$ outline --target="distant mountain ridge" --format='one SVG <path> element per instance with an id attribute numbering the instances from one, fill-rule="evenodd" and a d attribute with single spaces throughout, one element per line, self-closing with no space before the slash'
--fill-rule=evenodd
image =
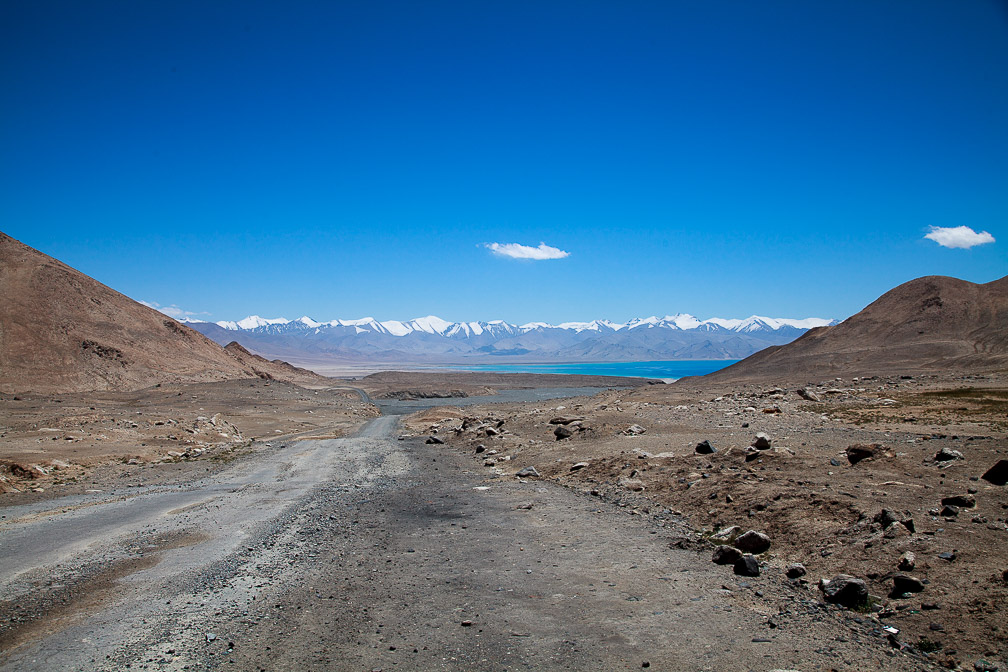
<path id="1" fill-rule="evenodd" d="M 584 322 L 511 324 L 502 320 L 450 322 L 432 315 L 405 321 L 392 320 L 380 321 L 370 317 L 321 322 L 305 316 L 295 320 L 251 316 L 235 321 L 206 322 L 187 320 L 190 326 L 222 345 L 233 340 L 260 354 L 297 361 L 329 359 L 379 362 L 448 363 L 502 361 L 621 361 L 675 359 L 739 359 L 771 346 L 790 342 L 812 328 L 833 324 L 837 321 L 818 318 L 795 319 L 754 316 L 742 319 L 711 318 L 704 320 L 682 313 L 662 317 L 652 316 L 621 323 L 600 319 Z"/>

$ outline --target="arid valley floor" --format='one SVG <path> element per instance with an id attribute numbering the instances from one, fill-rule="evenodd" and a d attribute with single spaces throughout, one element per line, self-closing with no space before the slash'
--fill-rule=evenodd
<path id="1" fill-rule="evenodd" d="M 267 380 L 160 386 L 132 393 L 2 395 L 0 414 L 5 449 L 0 534 L 0 644 L 3 669 L 601 669 L 822 670 L 984 668 L 1006 663 L 1008 497 L 1003 486 L 980 477 L 1008 455 L 1008 386 L 1000 375 L 834 379 L 784 388 L 693 380 L 615 389 L 587 396 L 494 404 L 505 395 L 427 399 L 428 411 L 390 400 L 446 393 L 471 395 L 538 383 L 410 374 L 311 389 Z M 768 535 L 771 547 L 757 556 L 760 576 L 742 576 L 711 560 L 714 549 L 750 529 Z M 840 573 L 864 580 L 870 597 L 850 609 L 828 602 L 818 583 Z M 770 441 L 765 451 L 750 447 L 760 432 Z M 795 562 L 805 566 L 804 576 L 784 575 Z M 696 453 L 704 440 L 715 452 Z"/>

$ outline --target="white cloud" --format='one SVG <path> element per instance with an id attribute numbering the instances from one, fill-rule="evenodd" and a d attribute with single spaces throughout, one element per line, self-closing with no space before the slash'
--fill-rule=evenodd
<path id="1" fill-rule="evenodd" d="M 198 315 L 207 315 L 210 313 L 198 313 L 184 310 L 176 305 L 162 306 L 156 302 L 151 302 L 140 300 L 139 303 L 156 310 L 168 316 L 178 320 L 184 318 L 194 317 Z"/>
<path id="2" fill-rule="evenodd" d="M 496 255 L 517 259 L 540 260 L 560 259 L 569 256 L 569 252 L 564 251 L 541 242 L 538 247 L 534 247 L 523 245 L 516 243 L 491 243 L 485 244 L 486 248 Z"/>
<path id="3" fill-rule="evenodd" d="M 942 246 L 948 248 L 968 249 L 981 244 L 994 243 L 995 239 L 991 234 L 985 231 L 978 233 L 968 226 L 948 227 L 940 227 L 932 226 L 924 238 L 932 240 Z"/>

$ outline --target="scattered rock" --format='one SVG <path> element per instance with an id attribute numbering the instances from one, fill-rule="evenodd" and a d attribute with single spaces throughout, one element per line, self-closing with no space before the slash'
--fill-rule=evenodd
<path id="1" fill-rule="evenodd" d="M 874 516 L 873 521 L 881 526 L 884 531 L 892 525 L 896 523 L 900 523 L 910 532 L 915 532 L 915 525 L 913 520 L 909 513 L 900 514 L 888 509 L 884 509 Z"/>
<path id="2" fill-rule="evenodd" d="M 733 564 L 742 557 L 742 552 L 733 546 L 721 545 L 716 547 L 712 555 L 712 560 L 715 564 L 724 565 Z"/>
<path id="3" fill-rule="evenodd" d="M 807 571 L 803 564 L 799 563 L 794 563 L 787 566 L 785 570 L 785 575 L 790 579 L 795 579 L 800 578 L 806 575 Z"/>
<path id="4" fill-rule="evenodd" d="M 560 425 L 555 428 L 554 433 L 557 441 L 567 438 L 571 437 L 573 434 L 573 430 L 565 425 Z"/>
<path id="5" fill-rule="evenodd" d="M 444 441 L 438 437 L 431 435 L 433 436 L 429 436 L 425 442 L 427 444 L 444 444 Z"/>
<path id="6" fill-rule="evenodd" d="M 838 604 L 847 608 L 856 608 L 864 606 L 868 599 L 868 589 L 866 583 L 862 580 L 846 574 L 838 574 L 831 579 L 820 583 L 820 588 L 827 602 Z"/>
<path id="7" fill-rule="evenodd" d="M 735 537 L 739 534 L 740 528 L 741 527 L 733 525 L 728 527 L 723 528 L 714 533 L 711 538 L 717 540 L 729 540 Z"/>
<path id="8" fill-rule="evenodd" d="M 761 554 L 770 548 L 771 542 L 768 536 L 760 532 L 749 530 L 737 538 L 734 543 L 735 547 L 744 552 L 755 554 Z"/>
<path id="9" fill-rule="evenodd" d="M 753 554 L 745 554 L 735 561 L 733 570 L 735 575 L 750 577 L 755 577 L 760 575 L 760 568 L 758 559 Z"/>
<path id="10" fill-rule="evenodd" d="M 978 659 L 973 665 L 975 672 L 998 672 L 999 666 L 996 664 L 983 659 Z"/>
<path id="11" fill-rule="evenodd" d="M 522 469 L 516 473 L 516 476 L 520 478 L 540 477 L 540 474 L 534 466 L 530 466 Z"/>
<path id="12" fill-rule="evenodd" d="M 915 567 L 916 558 L 914 553 L 908 551 L 903 553 L 900 558 L 898 564 L 898 569 L 902 571 L 912 571 Z"/>
<path id="13" fill-rule="evenodd" d="M 944 461 L 959 460 L 963 459 L 963 454 L 959 451 L 944 447 L 938 451 L 934 457 L 935 461 L 943 462 Z"/>
<path id="14" fill-rule="evenodd" d="M 918 593 L 924 590 L 925 584 L 920 579 L 904 574 L 896 574 L 892 576 L 893 584 L 893 588 L 890 597 L 895 597 L 910 593 Z"/>
<path id="15" fill-rule="evenodd" d="M 711 454 L 717 451 L 710 443 L 709 440 L 704 440 L 696 445 L 695 449 L 695 453 L 700 454 Z"/>
<path id="16" fill-rule="evenodd" d="M 1008 481 L 1008 460 L 1001 459 L 996 463 L 981 476 L 981 478 L 995 485 L 1004 486 Z"/>
<path id="17" fill-rule="evenodd" d="M 913 533 L 909 530 L 902 522 L 898 521 L 893 523 L 885 530 L 884 535 L 885 539 L 892 539 L 909 536 Z"/>
<path id="18" fill-rule="evenodd" d="M 766 450 L 772 447 L 771 440 L 766 434 L 761 432 L 757 434 L 754 440 L 750 445 L 758 450 Z"/>
<path id="19" fill-rule="evenodd" d="M 626 429 L 623 433 L 629 436 L 634 436 L 644 434 L 647 430 L 643 427 L 637 424 L 632 424 Z"/>
<path id="20" fill-rule="evenodd" d="M 941 498 L 941 505 L 946 505 L 963 508 L 973 508 L 977 505 L 974 497 L 970 495 L 958 495 Z"/>
<path id="21" fill-rule="evenodd" d="M 849 446 L 846 450 L 846 457 L 852 466 L 866 459 L 874 458 L 879 450 L 883 447 L 881 444 L 856 444 Z"/>
<path id="22" fill-rule="evenodd" d="M 806 388 L 799 388 L 796 392 L 800 397 L 806 400 L 816 402 L 821 402 L 821 398 L 813 391 Z"/>

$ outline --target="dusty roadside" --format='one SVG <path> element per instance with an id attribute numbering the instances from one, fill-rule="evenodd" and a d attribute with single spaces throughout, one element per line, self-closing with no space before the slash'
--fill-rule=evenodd
<path id="1" fill-rule="evenodd" d="M 204 476 L 239 455 L 264 449 L 270 441 L 295 437 L 335 437 L 347 435 L 379 413 L 354 390 L 335 388 L 307 388 L 282 382 L 255 379 L 202 384 L 179 385 L 165 384 L 134 392 L 103 392 L 52 394 L 25 393 L 0 396 L 0 491 L 4 504 L 44 501 L 52 497 L 107 490 L 124 485 L 154 484 Z"/>
<path id="2" fill-rule="evenodd" d="M 764 571 L 782 571 L 793 562 L 805 565 L 807 584 L 802 595 L 822 600 L 817 581 L 843 573 L 865 580 L 871 599 L 864 616 L 894 638 L 880 643 L 926 653 L 931 661 L 952 668 L 1006 659 L 1008 643 L 1004 614 L 1008 612 L 1008 494 L 1005 487 L 980 477 L 1008 454 L 1008 391 L 1000 377 L 896 378 L 833 380 L 786 388 L 734 385 L 707 386 L 701 381 L 604 393 L 591 397 L 533 404 L 492 404 L 480 408 L 436 409 L 411 417 L 410 424 L 417 436 L 433 435 L 466 456 L 476 470 L 505 477 L 533 465 L 542 478 L 637 514 L 672 511 L 708 540 L 706 563 L 718 543 L 729 544 L 739 533 L 752 529 L 769 535 L 771 548 L 760 556 Z M 863 446 L 872 456 L 854 464 L 847 454 L 851 446 Z M 768 438 L 767 450 L 751 447 L 760 432 Z M 705 454 L 696 447 L 706 440 L 713 451 Z M 896 591 L 896 579 L 913 590 Z"/>

